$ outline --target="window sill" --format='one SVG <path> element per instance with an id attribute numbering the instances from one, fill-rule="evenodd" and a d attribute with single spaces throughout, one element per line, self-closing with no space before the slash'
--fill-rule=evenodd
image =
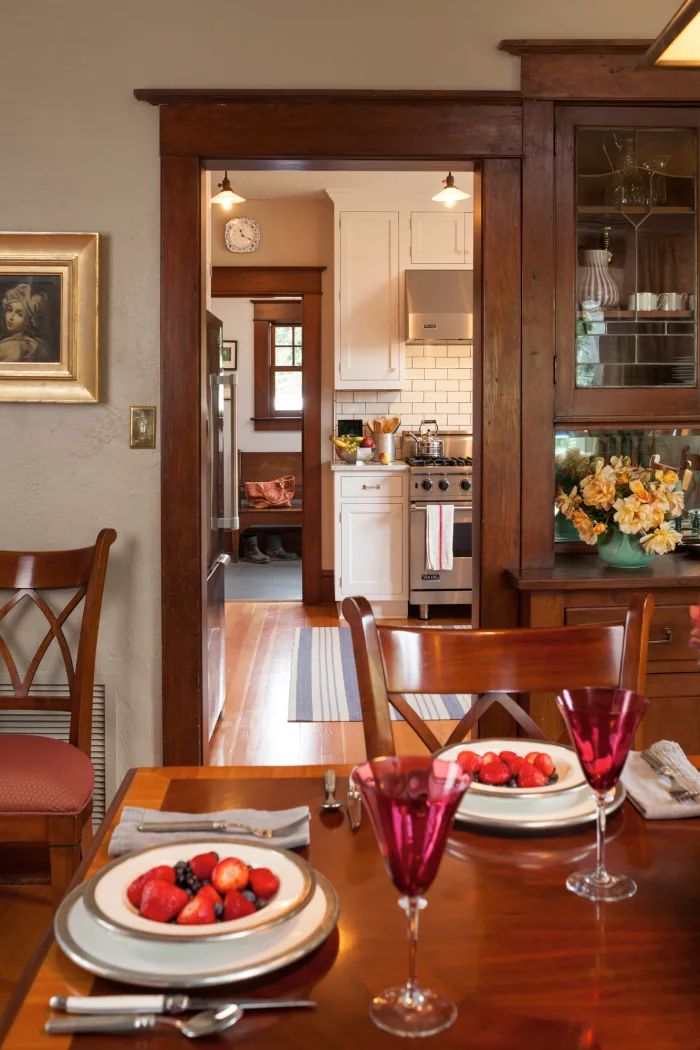
<path id="1" fill-rule="evenodd" d="M 302 416 L 292 416 L 288 417 L 280 416 L 274 416 L 272 417 L 251 417 L 255 430 L 268 431 L 301 431 L 302 427 Z"/>

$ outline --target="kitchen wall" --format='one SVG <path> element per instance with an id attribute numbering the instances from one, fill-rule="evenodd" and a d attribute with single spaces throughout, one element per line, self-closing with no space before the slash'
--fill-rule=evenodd
<path id="1" fill-rule="evenodd" d="M 94 406 L 3 405 L 0 410 L 1 548 L 59 548 L 91 542 L 102 525 L 114 525 L 120 535 L 111 555 L 99 643 L 97 678 L 108 685 L 108 700 L 117 708 L 116 760 L 120 777 L 128 767 L 160 761 L 160 453 L 128 450 L 129 404 L 159 403 L 159 203 L 158 110 L 134 99 L 134 87 L 433 89 L 518 89 L 519 60 L 496 49 L 501 37 L 654 37 L 678 6 L 678 0 L 590 0 L 585 6 L 553 0 L 490 0 L 489 4 L 466 0 L 405 0 L 401 4 L 371 0 L 270 0 L 258 5 L 238 0 L 122 0 L 114 4 L 84 0 L 7 0 L 2 4 L 4 105 L 0 109 L 0 132 L 4 146 L 0 171 L 0 228 L 6 230 L 98 230 L 103 236 L 101 284 L 102 403 Z"/>
<path id="2" fill-rule="evenodd" d="M 335 418 L 361 419 L 365 423 L 380 415 L 399 415 L 403 429 L 417 427 L 424 418 L 434 418 L 441 429 L 472 429 L 472 345 L 427 345 L 405 347 L 407 388 L 401 391 L 337 391 L 335 405 Z"/>

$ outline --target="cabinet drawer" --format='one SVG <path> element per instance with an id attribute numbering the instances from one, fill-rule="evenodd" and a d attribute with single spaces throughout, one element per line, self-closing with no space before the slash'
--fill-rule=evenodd
<path id="1" fill-rule="evenodd" d="M 384 475 L 374 474 L 364 475 L 360 477 L 342 475 L 340 479 L 340 494 L 342 499 L 353 498 L 370 499 L 379 498 L 384 499 L 403 498 L 406 492 L 405 485 L 406 478 L 400 474 L 393 473 Z"/>
<path id="2" fill-rule="evenodd" d="M 694 664 L 697 660 L 697 654 L 690 650 L 688 643 L 691 624 L 687 605 L 677 606 L 658 606 L 653 613 L 648 660 L 650 664 L 662 661 L 688 661 Z M 565 622 L 567 626 L 588 624 L 623 623 L 626 615 L 626 609 L 621 607 L 610 608 L 589 608 L 567 609 L 565 613 Z"/>

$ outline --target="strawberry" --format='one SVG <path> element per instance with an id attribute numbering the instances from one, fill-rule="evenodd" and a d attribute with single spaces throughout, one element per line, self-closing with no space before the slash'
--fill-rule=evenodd
<path id="1" fill-rule="evenodd" d="M 534 761 L 534 766 L 538 769 L 548 778 L 550 778 L 554 772 L 555 767 L 551 757 L 547 754 L 541 752 Z"/>
<path id="2" fill-rule="evenodd" d="M 515 752 L 506 750 L 500 752 L 498 758 L 503 762 L 512 769 L 512 765 L 514 760 L 518 760 L 520 756 L 518 756 Z"/>
<path id="3" fill-rule="evenodd" d="M 211 899 L 200 891 L 192 899 L 188 901 L 179 913 L 177 919 L 177 924 L 186 925 L 194 925 L 214 923 L 216 919 L 214 904 Z"/>
<path id="4" fill-rule="evenodd" d="M 540 753 L 535 751 L 528 753 L 525 757 L 527 762 L 534 764 L 535 760 Z"/>
<path id="5" fill-rule="evenodd" d="M 222 898 L 212 884 L 206 884 L 200 888 L 195 896 L 203 896 L 209 899 L 213 904 L 222 903 Z"/>
<path id="6" fill-rule="evenodd" d="M 503 762 L 496 758 L 495 760 L 484 765 L 481 769 L 479 775 L 480 782 L 484 784 L 495 785 L 501 785 L 506 784 L 511 777 L 512 773 L 508 766 Z"/>
<path id="7" fill-rule="evenodd" d="M 524 788 L 540 787 L 545 785 L 549 780 L 535 765 L 525 761 L 517 775 L 517 783 L 519 787 Z"/>
<path id="8" fill-rule="evenodd" d="M 211 880 L 216 889 L 224 896 L 229 890 L 241 890 L 247 885 L 249 878 L 249 870 L 247 866 L 242 860 L 232 857 L 227 857 L 217 863 L 212 872 Z"/>
<path id="9" fill-rule="evenodd" d="M 482 757 L 474 751 L 465 750 L 459 753 L 456 760 L 463 771 L 473 774 L 478 772 L 482 765 Z"/>
<path id="10" fill-rule="evenodd" d="M 197 855 L 190 860 L 190 867 L 195 877 L 201 881 L 211 879 L 213 871 L 219 860 L 219 854 L 213 851 L 206 853 Z"/>
<path id="11" fill-rule="evenodd" d="M 165 880 L 159 879 L 153 879 L 144 886 L 139 909 L 141 916 L 160 922 L 168 922 L 180 912 L 189 899 L 186 891 Z"/>
<path id="12" fill-rule="evenodd" d="M 173 867 L 165 865 L 161 865 L 150 869 L 136 879 L 132 881 L 127 890 L 127 896 L 130 902 L 138 909 L 140 905 L 144 888 L 147 882 L 157 879 L 170 883 L 174 885 L 176 880 L 176 875 Z"/>
<path id="13" fill-rule="evenodd" d="M 498 760 L 498 756 L 492 751 L 487 751 L 482 757 L 482 765 L 485 765 L 491 762 Z"/>
<path id="14" fill-rule="evenodd" d="M 527 764 L 526 759 L 521 756 L 515 755 L 508 764 L 506 763 L 509 767 L 513 775 L 517 775 L 520 770 L 522 766 Z"/>
<path id="15" fill-rule="evenodd" d="M 224 913 L 223 917 L 224 921 L 228 921 L 246 916 L 252 914 L 256 911 L 255 905 L 240 893 L 236 890 L 231 890 L 225 895 L 224 906 Z"/>
<path id="16" fill-rule="evenodd" d="M 252 890 L 259 899 L 268 900 L 276 894 L 280 885 L 280 880 L 269 868 L 258 868 L 256 869 L 250 869 L 250 885 Z"/>

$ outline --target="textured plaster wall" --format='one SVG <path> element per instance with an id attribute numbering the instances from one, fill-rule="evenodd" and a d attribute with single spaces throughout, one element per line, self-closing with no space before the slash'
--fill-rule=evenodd
<path id="1" fill-rule="evenodd" d="M 501 37 L 653 37 L 677 7 L 677 0 L 592 0 L 583 7 L 568 0 L 353 0 L 269 0 L 257 4 L 235 0 L 5 0 L 2 6 L 3 52 L 0 68 L 3 102 L 0 108 L 0 228 L 7 230 L 96 230 L 103 234 L 101 295 L 103 403 L 93 407 L 0 405 L 0 543 L 3 548 L 61 546 L 88 543 L 103 524 L 113 525 L 120 535 L 111 559 L 97 670 L 116 706 L 118 774 L 132 764 L 157 762 L 160 752 L 159 453 L 128 450 L 128 405 L 158 402 L 159 179 L 157 110 L 133 99 L 136 86 L 515 89 L 518 85 L 518 61 L 495 50 Z"/>

